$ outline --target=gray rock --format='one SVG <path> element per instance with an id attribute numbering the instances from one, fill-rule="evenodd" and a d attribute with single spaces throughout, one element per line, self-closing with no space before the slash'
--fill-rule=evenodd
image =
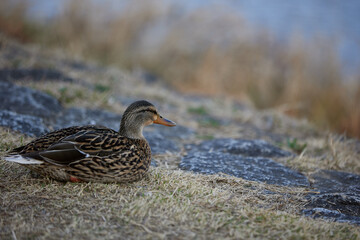
<path id="1" fill-rule="evenodd" d="M 322 193 L 331 193 L 346 192 L 356 194 L 360 196 L 360 175 L 337 171 L 331 170 L 321 170 L 311 175 L 314 180 L 313 187 L 317 189 Z"/>
<path id="2" fill-rule="evenodd" d="M 292 170 L 279 163 L 264 157 L 275 156 L 287 156 L 290 154 L 282 150 L 263 141 L 259 140 L 223 139 L 214 139 L 216 140 L 205 141 L 198 145 L 187 145 L 186 148 L 188 151 L 187 155 L 183 157 L 179 166 L 183 169 L 206 174 L 225 173 L 248 180 L 264 182 L 271 184 L 290 186 L 309 186 L 307 178 L 300 173 Z"/>
<path id="3" fill-rule="evenodd" d="M 58 100 L 51 96 L 43 92 L 24 87 L 17 86 L 9 82 L 4 81 L 0 81 L 0 109 L 7 110 L 22 114 L 35 116 L 40 117 L 44 119 L 51 119 L 55 117 L 58 113 L 62 111 L 62 107 Z"/>
<path id="4" fill-rule="evenodd" d="M 190 138 L 194 134 L 194 130 L 191 129 L 184 126 L 178 125 L 177 125 L 174 127 L 168 127 L 154 124 L 149 126 L 144 129 L 146 133 L 147 132 L 156 132 L 164 137 L 169 138 L 176 140 L 185 140 Z"/>
<path id="5" fill-rule="evenodd" d="M 338 222 L 347 222 L 355 224 L 360 224 L 360 176 L 355 174 L 348 173 L 329 170 L 321 170 L 311 175 L 314 181 L 312 186 L 321 193 L 314 193 L 307 196 L 309 202 L 305 207 L 304 214 L 315 218 L 320 217 L 326 219 L 331 219 Z"/>
<path id="6" fill-rule="evenodd" d="M 270 144 L 265 141 L 261 140 L 255 140 L 233 139 L 228 138 L 226 139 L 217 139 L 204 141 L 199 145 L 195 147 L 199 150 L 206 152 L 213 151 L 233 154 L 252 157 L 282 157 L 291 156 L 292 153 L 283 150 Z M 186 146 L 189 148 L 192 146 Z"/>
<path id="7" fill-rule="evenodd" d="M 157 167 L 158 166 L 156 162 L 155 162 L 153 158 L 150 164 L 150 166 L 155 167 Z"/>
<path id="8" fill-rule="evenodd" d="M 309 216 L 315 218 L 320 218 L 333 221 L 345 223 L 350 223 L 360 225 L 360 217 L 353 216 L 344 214 L 336 210 L 331 210 L 324 208 L 315 208 L 311 209 L 307 209 L 302 211 L 302 212 L 305 216 Z"/>
<path id="9" fill-rule="evenodd" d="M 338 193 L 315 194 L 308 196 L 309 200 L 309 204 L 307 204 L 306 208 L 316 208 L 320 207 L 325 209 L 341 211 L 341 213 L 348 215 L 356 216 L 360 218 L 360 196 L 350 193 L 343 193 Z"/>
<path id="10" fill-rule="evenodd" d="M 148 132 L 150 131 L 144 131 L 144 136 L 147 140 L 148 141 L 151 148 L 153 154 L 162 154 L 168 152 L 166 151 L 172 152 L 176 152 L 180 151 L 180 149 L 175 141 L 171 139 L 169 139 L 165 137 L 158 131 L 154 131 Z"/>
<path id="11" fill-rule="evenodd" d="M 37 68 L 33 69 L 26 69 L 22 68 L 20 69 L 16 68 L 18 69 L 0 69 L 0 79 L 5 80 L 24 80 L 41 81 L 45 80 L 49 81 L 55 81 L 74 82 L 74 81 L 71 77 L 65 76 L 62 72 L 52 69 Z"/>
<path id="12" fill-rule="evenodd" d="M 73 108 L 69 108 L 62 111 L 60 115 L 57 119 L 57 121 L 55 125 L 55 129 L 59 129 L 72 126 L 91 125 L 100 125 L 116 130 L 120 128 L 121 115 L 110 112 L 97 109 L 79 108 L 75 107 Z"/>
<path id="13" fill-rule="evenodd" d="M 144 136 L 148 141 L 154 154 L 162 154 L 168 152 L 179 152 L 181 148 L 180 146 L 182 145 L 181 141 L 189 138 L 193 134 L 193 130 L 183 126 L 167 127 L 159 125 L 152 125 L 144 129 Z"/>
<path id="14" fill-rule="evenodd" d="M 48 132 L 49 130 L 45 125 L 42 118 L 17 113 L 10 111 L 4 110 L 0 110 L 0 126 L 8 127 L 9 128 L 16 131 L 26 134 L 30 136 L 35 136 L 37 137 L 42 135 Z"/>

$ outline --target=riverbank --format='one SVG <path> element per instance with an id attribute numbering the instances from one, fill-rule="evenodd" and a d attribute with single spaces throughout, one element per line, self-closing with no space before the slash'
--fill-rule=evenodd
<path id="1" fill-rule="evenodd" d="M 178 123 L 177 127 L 165 129 L 157 126 L 146 129 L 145 136 L 150 143 L 153 154 L 152 165 L 148 175 L 140 181 L 127 184 L 63 183 L 42 177 L 21 166 L 0 160 L 0 205 L 0 237 L 6 239 L 14 238 L 45 239 L 53 238 L 90 239 L 136 239 L 140 238 L 183 239 L 250 239 L 255 238 L 268 239 L 311 238 L 326 239 L 356 239 L 360 237 L 358 225 L 360 217 L 358 207 L 360 169 L 359 160 L 360 148 L 359 141 L 322 131 L 307 122 L 290 118 L 275 109 L 259 111 L 245 103 L 222 97 L 204 97 L 182 93 L 161 81 L 148 77 L 147 73 L 103 66 L 72 58 L 61 53 L 35 46 L 26 46 L 2 37 L 0 57 L 1 68 L 0 73 L 1 94 L 0 113 L 0 156 L 15 147 L 19 146 L 48 131 L 70 125 L 99 124 L 118 129 L 122 112 L 133 100 L 146 99 L 155 104 L 162 113 Z"/>

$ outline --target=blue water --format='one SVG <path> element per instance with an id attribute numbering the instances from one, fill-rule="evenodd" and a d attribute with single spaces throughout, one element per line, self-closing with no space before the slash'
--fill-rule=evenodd
<path id="1" fill-rule="evenodd" d="M 239 0 L 237 1 L 231 1 L 234 5 L 248 21 L 256 26 L 265 27 L 275 34 L 280 38 L 286 38 L 290 37 L 294 34 L 300 34 L 306 39 L 311 40 L 319 36 L 334 41 L 338 43 L 338 52 L 343 66 L 346 72 L 359 72 L 360 62 L 360 0 L 304 0 L 300 1 L 292 0 L 274 0 L 270 1 L 262 0 Z"/>
<path id="2" fill-rule="evenodd" d="M 290 38 L 295 34 L 302 36 L 305 40 L 312 41 L 316 37 L 321 37 L 335 42 L 339 45 L 337 50 L 340 57 L 341 63 L 346 73 L 360 73 L 360 0 L 270 0 L 224 0 L 220 1 L 212 0 L 190 0 L 186 1 L 168 0 L 163 0 L 164 3 L 175 3 L 184 11 L 192 11 L 210 4 L 223 5 L 239 13 L 253 29 L 265 29 L 276 36 L 279 41 L 285 40 Z M 50 18 L 60 12 L 63 5 L 66 0 L 31 0 L 32 6 L 30 14 L 40 19 L 45 19 Z M 110 4 L 112 12 L 120 9 L 124 1 L 108 0 L 93 0 L 91 1 Z M 82 1 L 85 3 L 89 1 Z"/>

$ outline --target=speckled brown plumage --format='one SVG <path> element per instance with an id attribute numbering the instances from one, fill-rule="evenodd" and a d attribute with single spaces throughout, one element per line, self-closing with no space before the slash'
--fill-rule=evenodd
<path id="1" fill-rule="evenodd" d="M 120 132 L 105 127 L 92 125 L 86 126 L 76 126 L 55 131 L 47 134 L 31 142 L 24 146 L 14 149 L 12 153 L 5 158 L 6 160 L 20 163 L 41 174 L 62 181 L 71 181 L 76 180 L 102 182 L 129 182 L 141 179 L 147 171 L 151 162 L 151 151 L 149 145 L 142 134 L 142 128 L 147 125 L 154 123 L 170 126 L 174 126 L 174 123 L 161 117 L 153 105 L 145 101 L 138 101 L 129 106 L 125 112 L 121 123 Z"/>

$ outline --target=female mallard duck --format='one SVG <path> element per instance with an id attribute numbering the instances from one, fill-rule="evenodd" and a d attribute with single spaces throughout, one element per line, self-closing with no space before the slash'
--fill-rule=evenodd
<path id="1" fill-rule="evenodd" d="M 141 179 L 148 170 L 151 160 L 151 151 L 148 143 L 145 139 L 142 133 L 144 127 L 153 123 L 168 126 L 175 126 L 175 123 L 160 116 L 154 106 L 148 102 L 143 100 L 132 103 L 125 111 L 122 118 L 119 132 L 113 130 L 105 127 L 92 125 L 86 126 L 78 126 L 66 128 L 51 132 L 31 142 L 24 146 L 14 149 L 12 153 L 4 158 L 5 160 L 21 164 L 43 175 L 62 181 L 69 181 L 76 182 L 81 181 L 104 182 L 126 182 L 135 181 Z"/>

